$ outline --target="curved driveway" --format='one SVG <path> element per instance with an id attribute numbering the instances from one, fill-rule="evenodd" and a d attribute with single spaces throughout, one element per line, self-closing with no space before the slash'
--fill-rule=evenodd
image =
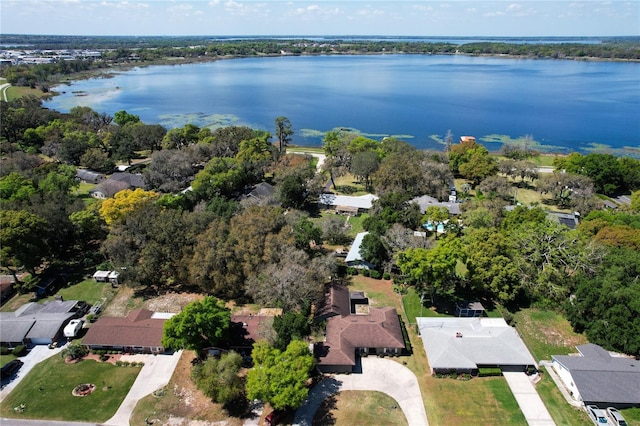
<path id="1" fill-rule="evenodd" d="M 365 357 L 360 359 L 362 364 L 362 373 L 344 374 L 336 374 L 329 378 L 323 380 L 310 390 L 307 400 L 296 412 L 294 425 L 307 426 L 312 425 L 313 418 L 317 410 L 326 398 L 340 391 L 352 390 L 378 391 L 388 395 L 395 399 L 403 411 L 410 426 L 428 426 L 428 421 L 421 393 L 417 379 L 412 371 L 397 362 L 387 359 L 375 357 Z"/>

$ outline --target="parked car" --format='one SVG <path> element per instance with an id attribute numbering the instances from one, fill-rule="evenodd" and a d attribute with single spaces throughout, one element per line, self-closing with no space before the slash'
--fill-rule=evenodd
<path id="1" fill-rule="evenodd" d="M 601 409 L 594 405 L 587 405 L 586 408 L 588 414 L 591 419 L 596 425 L 600 426 L 609 424 L 605 410 Z"/>
<path id="2" fill-rule="evenodd" d="M 0 375 L 2 379 L 8 378 L 12 376 L 22 367 L 23 363 L 21 360 L 15 359 L 6 364 L 1 368 Z"/>
<path id="3" fill-rule="evenodd" d="M 283 410 L 275 410 L 265 417 L 265 421 L 266 425 L 271 426 L 275 426 L 281 423 L 286 417 L 288 413 L 287 411 Z"/>
<path id="4" fill-rule="evenodd" d="M 622 415 L 616 408 L 612 407 L 607 407 L 606 411 L 612 424 L 618 426 L 627 426 L 627 422 L 626 421 Z"/>

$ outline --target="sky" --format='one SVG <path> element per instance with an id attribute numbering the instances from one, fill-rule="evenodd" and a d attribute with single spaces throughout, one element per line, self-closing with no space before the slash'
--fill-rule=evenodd
<path id="1" fill-rule="evenodd" d="M 164 35 L 168 36 L 191 35 L 234 36 L 269 35 L 371 35 L 404 36 L 508 36 L 512 37 L 559 36 L 640 36 L 640 0 L 588 0 L 558 1 L 540 0 L 518 1 L 447 0 L 443 1 L 353 0 L 345 1 L 317 0 L 313 1 L 243 0 L 0 0 L 0 34 L 103 35 Z"/>

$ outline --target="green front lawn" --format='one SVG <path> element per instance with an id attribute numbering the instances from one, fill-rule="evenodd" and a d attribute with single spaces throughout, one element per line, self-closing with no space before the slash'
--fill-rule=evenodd
<path id="1" fill-rule="evenodd" d="M 546 368 L 542 367 L 542 378 L 536 385 L 536 389 L 556 424 L 561 425 L 577 426 L 587 424 L 589 420 L 584 410 L 576 408 L 568 404 L 553 380 L 546 372 Z"/>
<path id="2" fill-rule="evenodd" d="M 0 416 L 5 417 L 69 421 L 104 422 L 114 415 L 137 377 L 141 367 L 117 367 L 109 363 L 102 363 L 91 360 L 84 360 L 75 364 L 66 364 L 60 356 L 55 356 L 36 365 L 7 397 L 0 408 Z M 73 388 L 82 383 L 92 383 L 98 387 L 94 392 L 84 397 L 76 397 L 72 395 Z M 23 403 L 25 407 L 24 411 L 18 412 L 13 409 Z"/>
<path id="3" fill-rule="evenodd" d="M 61 296 L 62 296 L 64 300 L 78 300 L 85 301 L 91 304 L 93 304 L 105 297 L 110 293 L 115 294 L 115 289 L 113 289 L 109 283 L 98 283 L 91 279 L 86 279 L 80 282 L 61 289 L 55 294 Z M 55 296 L 51 296 L 46 300 L 52 300 Z"/>
<path id="4" fill-rule="evenodd" d="M 6 355 L 0 355 L 0 367 L 4 366 L 5 365 L 11 361 L 17 358 L 17 357 L 12 354 L 8 354 Z"/>

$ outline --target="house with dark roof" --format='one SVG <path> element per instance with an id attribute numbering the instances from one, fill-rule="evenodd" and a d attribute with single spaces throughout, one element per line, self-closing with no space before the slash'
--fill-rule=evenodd
<path id="1" fill-rule="evenodd" d="M 242 197 L 242 201 L 247 204 L 268 205 L 276 205 L 279 203 L 276 197 L 276 188 L 272 185 L 266 182 L 260 182 L 253 187 L 247 194 Z"/>
<path id="2" fill-rule="evenodd" d="M 101 173 L 86 169 L 78 168 L 76 171 L 76 179 L 86 183 L 97 184 L 106 179 L 105 175 Z"/>
<path id="3" fill-rule="evenodd" d="M 142 174 L 138 174 L 122 172 L 117 172 L 112 174 L 109 178 L 100 182 L 97 187 L 88 192 L 93 198 L 103 199 L 112 197 L 117 193 L 126 189 L 135 189 L 140 188 L 145 189 L 145 185 Z"/>
<path id="4" fill-rule="evenodd" d="M 586 405 L 595 405 L 601 408 L 611 406 L 619 408 L 640 407 L 640 360 L 616 354 L 612 354 L 596 344 L 577 345 L 578 356 L 570 355 L 552 355 L 552 367 L 559 375 L 564 385 L 575 400 L 581 401 Z"/>
<path id="5" fill-rule="evenodd" d="M 160 313 L 141 308 L 132 311 L 125 317 L 100 317 L 89 329 L 81 342 L 91 350 L 115 350 L 127 352 L 146 353 L 162 353 L 166 351 L 162 344 L 164 322 L 175 314 L 168 313 Z"/>
<path id="6" fill-rule="evenodd" d="M 83 313 L 81 306 L 86 303 L 74 300 L 69 301 L 55 300 L 41 304 L 33 302 L 23 305 L 14 312 L 0 312 L 0 344 L 3 346 L 14 347 L 22 343 L 27 346 L 49 344 L 61 338 L 63 329 L 70 320 L 76 318 Z"/>
<path id="7" fill-rule="evenodd" d="M 318 370 L 325 373 L 332 372 L 351 372 L 356 365 L 357 356 L 375 354 L 382 356 L 387 355 L 400 355 L 405 348 L 404 339 L 399 317 L 395 308 L 388 307 L 378 308 L 369 306 L 369 300 L 363 292 L 351 292 L 344 286 L 332 285 L 323 306 L 316 312 L 316 321 L 326 320 L 326 335 L 324 341 L 316 345 L 315 350 Z"/>
<path id="8" fill-rule="evenodd" d="M 0 275 L 0 305 L 1 305 L 13 296 L 17 292 L 14 286 L 15 282 L 14 277 L 10 275 Z"/>
<path id="9" fill-rule="evenodd" d="M 454 201 L 449 201 L 441 202 L 436 198 L 426 195 L 424 195 L 413 199 L 410 201 L 418 205 L 421 213 L 424 214 L 429 207 L 434 206 L 439 207 L 443 207 L 447 209 L 451 215 L 461 215 L 460 204 Z"/>

